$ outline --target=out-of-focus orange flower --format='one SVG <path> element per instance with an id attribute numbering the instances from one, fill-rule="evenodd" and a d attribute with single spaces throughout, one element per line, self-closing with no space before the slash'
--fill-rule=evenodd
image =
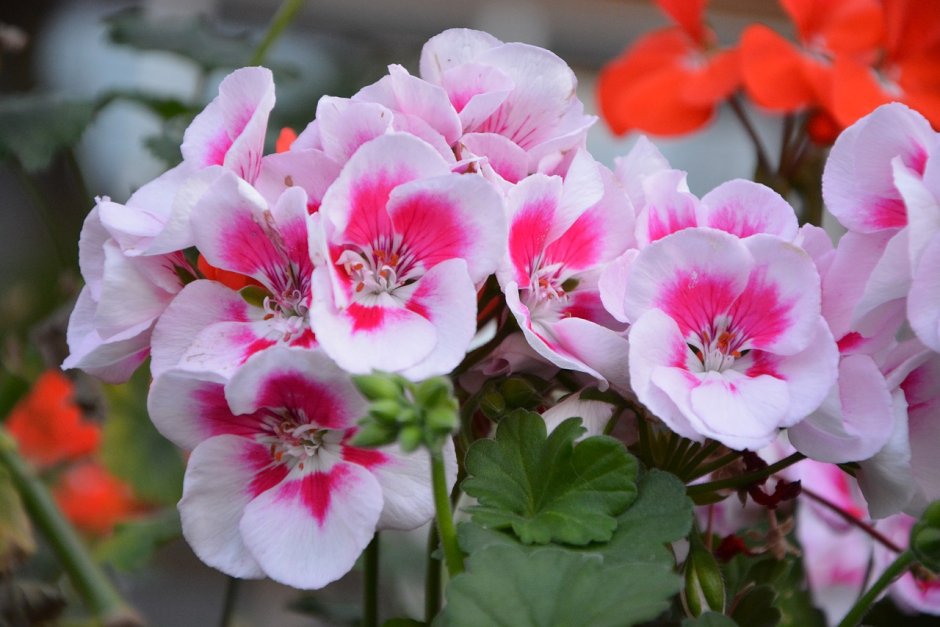
<path id="1" fill-rule="evenodd" d="M 833 72 L 833 93 L 831 107 L 834 116 L 842 126 L 848 126 L 880 105 L 892 101 L 902 102 L 921 112 L 935 127 L 940 128 L 940 8 L 934 3 L 921 0 L 883 0 L 884 32 L 879 50 L 869 59 L 843 53 L 836 56 Z"/>
<path id="2" fill-rule="evenodd" d="M 260 286 L 259 282 L 253 278 L 242 274 L 218 268 L 209 264 L 200 253 L 197 262 L 197 268 L 204 277 L 210 280 L 216 281 L 234 290 L 239 290 L 249 285 Z"/>
<path id="3" fill-rule="evenodd" d="M 110 533 L 116 524 L 130 517 L 138 508 L 130 488 L 124 483 L 109 473 L 103 466 L 92 460 L 68 467 L 52 490 L 52 494 L 66 518 L 77 528 L 87 533 L 100 536 Z"/>
<path id="4" fill-rule="evenodd" d="M 811 107 L 828 106 L 831 98 L 832 62 L 836 54 L 869 62 L 873 60 L 874 51 L 883 34 L 882 8 L 877 0 L 781 0 L 781 4 L 796 25 L 800 44 L 796 45 L 764 25 L 752 25 L 743 32 L 740 46 L 742 74 L 746 90 L 755 103 L 773 111 L 792 112 Z"/>
<path id="5" fill-rule="evenodd" d="M 298 135 L 292 128 L 283 126 L 276 141 L 276 153 L 282 153 L 288 151 L 293 142 L 295 141 Z"/>
<path id="6" fill-rule="evenodd" d="M 697 130 L 713 118 L 718 104 L 730 96 L 740 84 L 737 50 L 717 48 L 715 33 L 704 24 L 703 16 L 706 0 L 657 0 L 657 4 L 677 24 L 644 36 L 602 70 L 598 85 L 598 102 L 601 113 L 614 133 L 621 135 L 633 129 L 659 135 L 678 135 Z"/>
<path id="7" fill-rule="evenodd" d="M 15 406 L 6 423 L 7 429 L 17 441 L 22 454 L 36 466 L 43 468 L 91 454 L 97 449 L 101 436 L 99 427 L 83 419 L 82 413 L 73 400 L 73 387 L 71 381 L 59 371 L 51 370 L 41 374 L 28 395 Z"/>

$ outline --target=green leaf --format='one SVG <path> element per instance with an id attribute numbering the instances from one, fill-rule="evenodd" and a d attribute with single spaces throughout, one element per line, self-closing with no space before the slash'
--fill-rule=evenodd
<path id="1" fill-rule="evenodd" d="M 0 573 L 8 572 L 24 558 L 36 551 L 36 544 L 29 518 L 19 495 L 8 472 L 0 466 Z"/>
<path id="2" fill-rule="evenodd" d="M 136 496 L 151 503 L 168 505 L 177 503 L 181 495 L 184 467 L 181 455 L 174 445 L 160 435 L 151 422 L 146 409 L 149 375 L 146 368 L 140 368 L 127 384 L 106 387 L 109 411 L 104 424 L 102 454 L 104 462 L 110 471 L 130 484 Z"/>
<path id="3" fill-rule="evenodd" d="M 382 627 L 426 627 L 428 623 L 409 618 L 393 618 L 384 622 Z"/>
<path id="4" fill-rule="evenodd" d="M 179 514 L 175 508 L 168 508 L 146 518 L 129 521 L 118 525 L 113 534 L 96 547 L 95 554 L 98 560 L 109 563 L 119 570 L 128 571 L 140 570 L 147 565 L 154 551 L 169 542 L 179 537 L 181 533 Z"/>
<path id="5" fill-rule="evenodd" d="M 474 522 L 493 529 L 511 528 L 524 544 L 542 544 L 554 541 L 577 545 L 610 540 L 617 526 L 616 518 L 636 497 L 637 460 L 616 440 L 605 436 L 590 437 L 575 445 L 575 439 L 585 432 L 578 418 L 566 420 L 548 436 L 543 419 L 538 414 L 518 409 L 500 422 L 495 439 L 478 441 L 469 448 L 466 465 L 469 476 L 462 484 L 463 491 L 478 499 L 479 504 L 471 509 Z"/>
<path id="6" fill-rule="evenodd" d="M 674 558 L 667 545 L 688 535 L 692 522 L 692 504 L 686 495 L 684 484 L 668 472 L 654 470 L 644 473 L 638 485 L 638 497 L 632 505 L 617 517 L 617 528 L 609 542 L 601 544 L 593 544 L 575 550 L 602 555 L 605 563 L 618 564 L 623 563 L 673 566 Z M 472 523 L 461 523 L 457 529 L 461 547 L 469 554 L 491 545 L 519 545 L 513 536 Z"/>
<path id="7" fill-rule="evenodd" d="M 542 548 L 531 550 L 510 546 L 490 546 L 472 555 L 467 562 L 467 570 L 453 579 L 446 588 L 447 606 L 433 625 L 444 627 L 477 627 L 481 625 L 513 627 L 579 627 L 626 627 L 654 618 L 668 608 L 671 596 L 679 589 L 679 577 L 669 570 L 628 564 L 608 565 L 598 556 L 557 548 Z"/>
<path id="8" fill-rule="evenodd" d="M 85 129 L 91 122 L 100 106 L 98 102 L 69 100 L 47 95 L 19 95 L 0 98 L 0 158 L 15 157 L 28 172 L 36 172 L 45 169 L 57 153 L 78 143 Z"/>
<path id="9" fill-rule="evenodd" d="M 737 623 L 727 616 L 714 612 L 707 612 L 696 618 L 687 618 L 683 620 L 681 627 L 738 627 Z"/>
<path id="10" fill-rule="evenodd" d="M 777 594 L 773 588 L 768 585 L 759 585 L 752 588 L 739 599 L 731 616 L 738 624 L 750 627 L 776 627 L 780 623 L 782 616 L 780 611 L 775 605 Z"/>

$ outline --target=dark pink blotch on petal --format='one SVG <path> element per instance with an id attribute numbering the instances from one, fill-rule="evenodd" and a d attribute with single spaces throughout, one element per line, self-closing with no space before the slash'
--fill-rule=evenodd
<path id="1" fill-rule="evenodd" d="M 697 333 L 710 327 L 715 317 L 729 311 L 737 296 L 735 287 L 736 277 L 725 277 L 710 275 L 703 270 L 678 271 L 674 282 L 662 291 L 655 305 L 676 321 L 684 338 L 690 333 Z"/>
<path id="2" fill-rule="evenodd" d="M 345 406 L 329 388 L 328 384 L 313 380 L 308 374 L 291 370 L 269 373 L 259 392 L 256 403 L 259 407 L 282 408 L 299 411 L 307 422 L 323 428 L 344 428 L 348 423 Z"/>
<path id="3" fill-rule="evenodd" d="M 341 451 L 343 460 L 362 466 L 370 470 L 383 465 L 389 461 L 389 457 L 384 453 L 380 451 L 372 449 L 366 449 L 343 445 Z"/>
<path id="4" fill-rule="evenodd" d="M 376 242 L 380 236 L 390 236 L 392 231 L 391 221 L 388 215 L 387 208 L 390 193 L 397 186 L 414 178 L 405 168 L 395 172 L 385 171 L 379 172 L 370 178 L 363 178 L 353 184 L 350 193 L 350 202 L 348 223 L 344 234 L 347 242 L 366 246 Z"/>
<path id="5" fill-rule="evenodd" d="M 428 269 L 444 260 L 470 256 L 471 252 L 467 247 L 466 228 L 458 219 L 447 200 L 433 193 L 424 193 L 418 192 L 396 206 L 393 221 L 396 232 L 400 234 L 409 252 Z"/>
<path id="6" fill-rule="evenodd" d="M 546 195 L 532 199 L 513 217 L 509 235 L 509 246 L 510 254 L 515 270 L 515 277 L 520 288 L 529 288 L 529 279 L 533 269 L 532 264 L 545 247 L 547 237 L 553 223 L 557 206 L 557 199 Z"/>
<path id="7" fill-rule="evenodd" d="M 585 269 L 599 262 L 607 234 L 604 231 L 605 224 L 602 217 L 598 211 L 590 210 L 580 216 L 575 222 L 563 235 L 548 246 L 545 252 L 545 265 L 557 262 L 563 263 L 571 270 Z"/>
<path id="8" fill-rule="evenodd" d="M 779 359 L 776 355 L 765 351 L 757 350 L 752 350 L 748 355 L 751 359 L 751 363 L 745 372 L 746 376 L 751 377 L 757 377 L 763 375 L 768 375 L 780 379 L 784 378 L 777 370 Z"/>
<path id="9" fill-rule="evenodd" d="M 342 489 L 350 478 L 350 469 L 348 465 L 340 464 L 335 466 L 325 473 L 321 472 L 315 472 L 304 476 L 302 480 L 293 482 L 296 486 L 291 490 L 285 490 L 280 496 L 286 500 L 293 500 L 295 490 L 299 489 L 305 505 L 316 521 L 318 525 L 322 527 L 329 513 L 333 492 Z"/>
<path id="10" fill-rule="evenodd" d="M 259 430 L 259 418 L 254 414 L 236 416 L 232 414 L 224 394 L 224 386 L 207 382 L 204 386 L 194 391 L 194 399 L 198 405 L 195 418 L 203 422 L 207 432 L 206 437 L 225 434 L 231 434 L 249 437 L 254 436 Z"/>
<path id="11" fill-rule="evenodd" d="M 758 348 L 771 345 L 791 327 L 790 315 L 793 306 L 782 301 L 776 287 L 766 280 L 766 268 L 757 267 L 751 274 L 746 287 L 729 312 L 733 321 L 733 328 L 743 338 L 750 339 L 750 345 Z"/>

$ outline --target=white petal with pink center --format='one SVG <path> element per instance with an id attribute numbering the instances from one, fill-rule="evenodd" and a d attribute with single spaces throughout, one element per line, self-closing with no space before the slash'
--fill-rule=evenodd
<path id="1" fill-rule="evenodd" d="M 525 179 L 508 192 L 510 225 L 508 253 L 497 275 L 506 297 L 506 301 L 527 339 L 537 352 L 560 367 L 587 373 L 599 379 L 604 386 L 610 381 L 623 390 L 626 385 L 626 340 L 618 333 L 623 327 L 603 309 L 597 285 L 600 269 L 632 244 L 633 209 L 611 173 L 597 164 L 584 153 L 579 153 L 572 161 L 565 178 L 535 174 Z"/>
<path id="2" fill-rule="evenodd" d="M 700 440 L 703 436 L 715 438 L 730 447 L 755 450 L 773 441 L 778 428 L 791 426 L 817 408 L 836 379 L 837 348 L 820 315 L 818 277 L 810 257 L 800 249 L 771 235 L 758 234 L 743 240 L 719 230 L 692 228 L 676 232 L 642 249 L 630 266 L 624 311 L 634 322 L 630 330 L 630 381 L 640 400 L 680 434 Z"/>
<path id="3" fill-rule="evenodd" d="M 496 268 L 506 232 L 501 198 L 489 182 L 478 176 L 452 174 L 446 161 L 428 144 L 412 136 L 392 132 L 366 143 L 355 153 L 325 197 L 319 215 L 311 221 L 310 240 L 314 253 L 326 260 L 315 269 L 311 323 L 325 350 L 346 370 L 365 373 L 374 369 L 397 371 L 415 379 L 448 372 L 461 361 L 475 330 L 476 283 L 481 282 Z"/>
<path id="4" fill-rule="evenodd" d="M 366 412 L 366 403 L 347 376 L 321 351 L 276 347 L 251 357 L 227 383 L 208 372 L 200 375 L 172 369 L 156 379 L 147 404 L 159 430 L 182 446 L 195 447 L 188 466 L 180 508 L 184 535 L 204 562 L 237 577 L 267 576 L 298 588 L 320 588 L 349 571 L 378 528 L 411 529 L 429 520 L 434 512 L 428 461 L 423 454 L 404 455 L 395 447 L 360 449 L 348 445 L 356 420 Z M 457 469 L 452 446 L 444 450 L 452 484 Z"/>
<path id="5" fill-rule="evenodd" d="M 823 193 L 827 208 L 848 230 L 864 233 L 901 228 L 907 224 L 907 214 L 902 197 L 894 183 L 892 161 L 898 156 L 904 165 L 919 174 L 923 173 L 928 152 L 938 143 L 938 136 L 924 117 L 900 103 L 891 103 L 880 107 L 870 114 L 860 119 L 842 133 L 834 144 L 823 173 Z"/>

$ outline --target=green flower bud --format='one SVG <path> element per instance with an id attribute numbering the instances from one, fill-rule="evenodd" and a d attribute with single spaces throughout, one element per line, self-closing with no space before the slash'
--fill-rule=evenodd
<path id="1" fill-rule="evenodd" d="M 379 373 L 377 374 L 361 375 L 353 376 L 353 381 L 357 388 L 367 399 L 372 401 L 381 400 L 398 400 L 402 398 L 402 386 L 393 375 Z"/>
<path id="2" fill-rule="evenodd" d="M 381 399 L 373 402 L 369 407 L 369 415 L 378 421 L 386 424 L 393 425 L 397 423 L 400 415 L 405 410 L 398 401 L 390 399 Z"/>
<path id="3" fill-rule="evenodd" d="M 685 564 L 684 571 L 685 584 L 680 594 L 683 606 L 688 614 L 693 617 L 697 617 L 708 610 L 723 614 L 725 607 L 725 588 L 720 569 L 716 559 L 704 546 L 698 538 L 690 538 L 690 552 Z"/>
<path id="4" fill-rule="evenodd" d="M 459 418 L 455 408 L 449 407 L 437 406 L 427 410 L 425 414 L 425 424 L 430 431 L 437 434 L 449 434 L 456 430 L 459 424 Z"/>
<path id="5" fill-rule="evenodd" d="M 506 380 L 499 387 L 499 391 L 505 400 L 506 405 L 511 409 L 524 408 L 528 409 L 536 406 L 541 402 L 542 396 L 529 381 L 523 378 L 515 377 Z"/>
<path id="6" fill-rule="evenodd" d="M 919 520 L 911 529 L 910 542 L 910 549 L 919 562 L 934 572 L 940 572 L 940 501 L 935 501 L 929 505 Z"/>
<path id="7" fill-rule="evenodd" d="M 503 416 L 507 411 L 506 402 L 501 394 L 494 390 L 490 390 L 482 395 L 479 405 L 479 409 L 490 419 L 497 420 Z"/>
<path id="8" fill-rule="evenodd" d="M 396 428 L 377 422 L 369 421 L 362 425 L 350 442 L 353 447 L 372 448 L 389 444 L 395 441 L 396 437 Z"/>
<path id="9" fill-rule="evenodd" d="M 451 396 L 453 391 L 452 385 L 449 380 L 443 377 L 436 377 L 426 380 L 419 384 L 415 391 L 415 400 L 418 405 L 425 408 L 431 408 L 443 403 L 446 403 Z"/>
<path id="10" fill-rule="evenodd" d="M 414 424 L 410 424 L 401 429 L 398 436 L 398 441 L 401 448 L 405 453 L 410 453 L 417 449 L 422 443 L 424 434 L 420 426 Z"/>

